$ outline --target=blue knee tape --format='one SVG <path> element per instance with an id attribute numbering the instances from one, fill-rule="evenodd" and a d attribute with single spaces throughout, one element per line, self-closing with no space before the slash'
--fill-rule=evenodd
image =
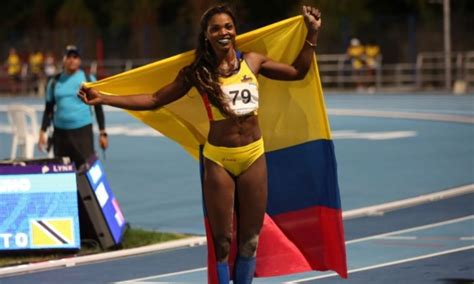
<path id="1" fill-rule="evenodd" d="M 229 282 L 229 269 L 228 264 L 227 262 L 223 262 L 221 263 L 217 263 L 217 273 L 219 284 L 228 284 Z"/>
<path id="2" fill-rule="evenodd" d="M 256 258 L 254 257 L 246 257 L 238 256 L 236 260 L 235 267 L 235 284 L 248 284 L 252 283 L 252 282 L 256 267 Z"/>

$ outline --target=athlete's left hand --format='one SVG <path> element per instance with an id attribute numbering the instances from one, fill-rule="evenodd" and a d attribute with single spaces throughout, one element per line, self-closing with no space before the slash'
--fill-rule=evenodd
<path id="1" fill-rule="evenodd" d="M 306 26 L 308 28 L 308 32 L 310 32 L 317 33 L 320 28 L 322 23 L 321 18 L 321 12 L 317 9 L 313 7 L 309 6 L 303 6 L 302 9 L 302 15 L 303 15 Z"/>

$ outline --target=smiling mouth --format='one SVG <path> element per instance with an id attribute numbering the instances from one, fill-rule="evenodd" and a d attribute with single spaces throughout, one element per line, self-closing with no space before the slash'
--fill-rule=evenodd
<path id="1" fill-rule="evenodd" d="M 221 45 L 226 45 L 230 43 L 231 43 L 231 39 L 229 38 L 222 38 L 224 39 L 220 39 L 216 41 Z"/>

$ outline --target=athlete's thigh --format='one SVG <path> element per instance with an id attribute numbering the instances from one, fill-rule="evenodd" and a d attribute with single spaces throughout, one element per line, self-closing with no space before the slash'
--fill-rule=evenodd
<path id="1" fill-rule="evenodd" d="M 208 219 L 214 236 L 220 236 L 230 234 L 232 233 L 232 226 L 235 190 L 235 184 L 233 179 L 229 173 L 223 168 L 205 157 L 204 162 L 204 200 L 206 207 Z"/>
<path id="2" fill-rule="evenodd" d="M 259 233 L 262 226 L 267 203 L 267 192 L 268 188 L 267 173 L 265 155 L 262 155 L 242 174 L 237 178 L 237 187 L 236 191 L 239 207 L 239 235 L 244 239 Z"/>

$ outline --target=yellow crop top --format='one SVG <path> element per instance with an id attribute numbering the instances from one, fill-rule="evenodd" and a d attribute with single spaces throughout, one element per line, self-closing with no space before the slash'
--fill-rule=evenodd
<path id="1" fill-rule="evenodd" d="M 219 78 L 224 95 L 226 100 L 230 105 L 231 110 L 238 116 L 246 115 L 252 113 L 256 114 L 258 109 L 258 104 L 259 98 L 257 78 L 250 69 L 244 59 L 241 59 L 240 64 L 240 68 L 238 72 L 228 77 L 221 77 Z M 223 120 L 229 118 L 220 112 L 218 108 L 212 105 L 209 100 L 206 93 L 202 97 L 208 114 L 209 120 L 212 121 Z"/>

